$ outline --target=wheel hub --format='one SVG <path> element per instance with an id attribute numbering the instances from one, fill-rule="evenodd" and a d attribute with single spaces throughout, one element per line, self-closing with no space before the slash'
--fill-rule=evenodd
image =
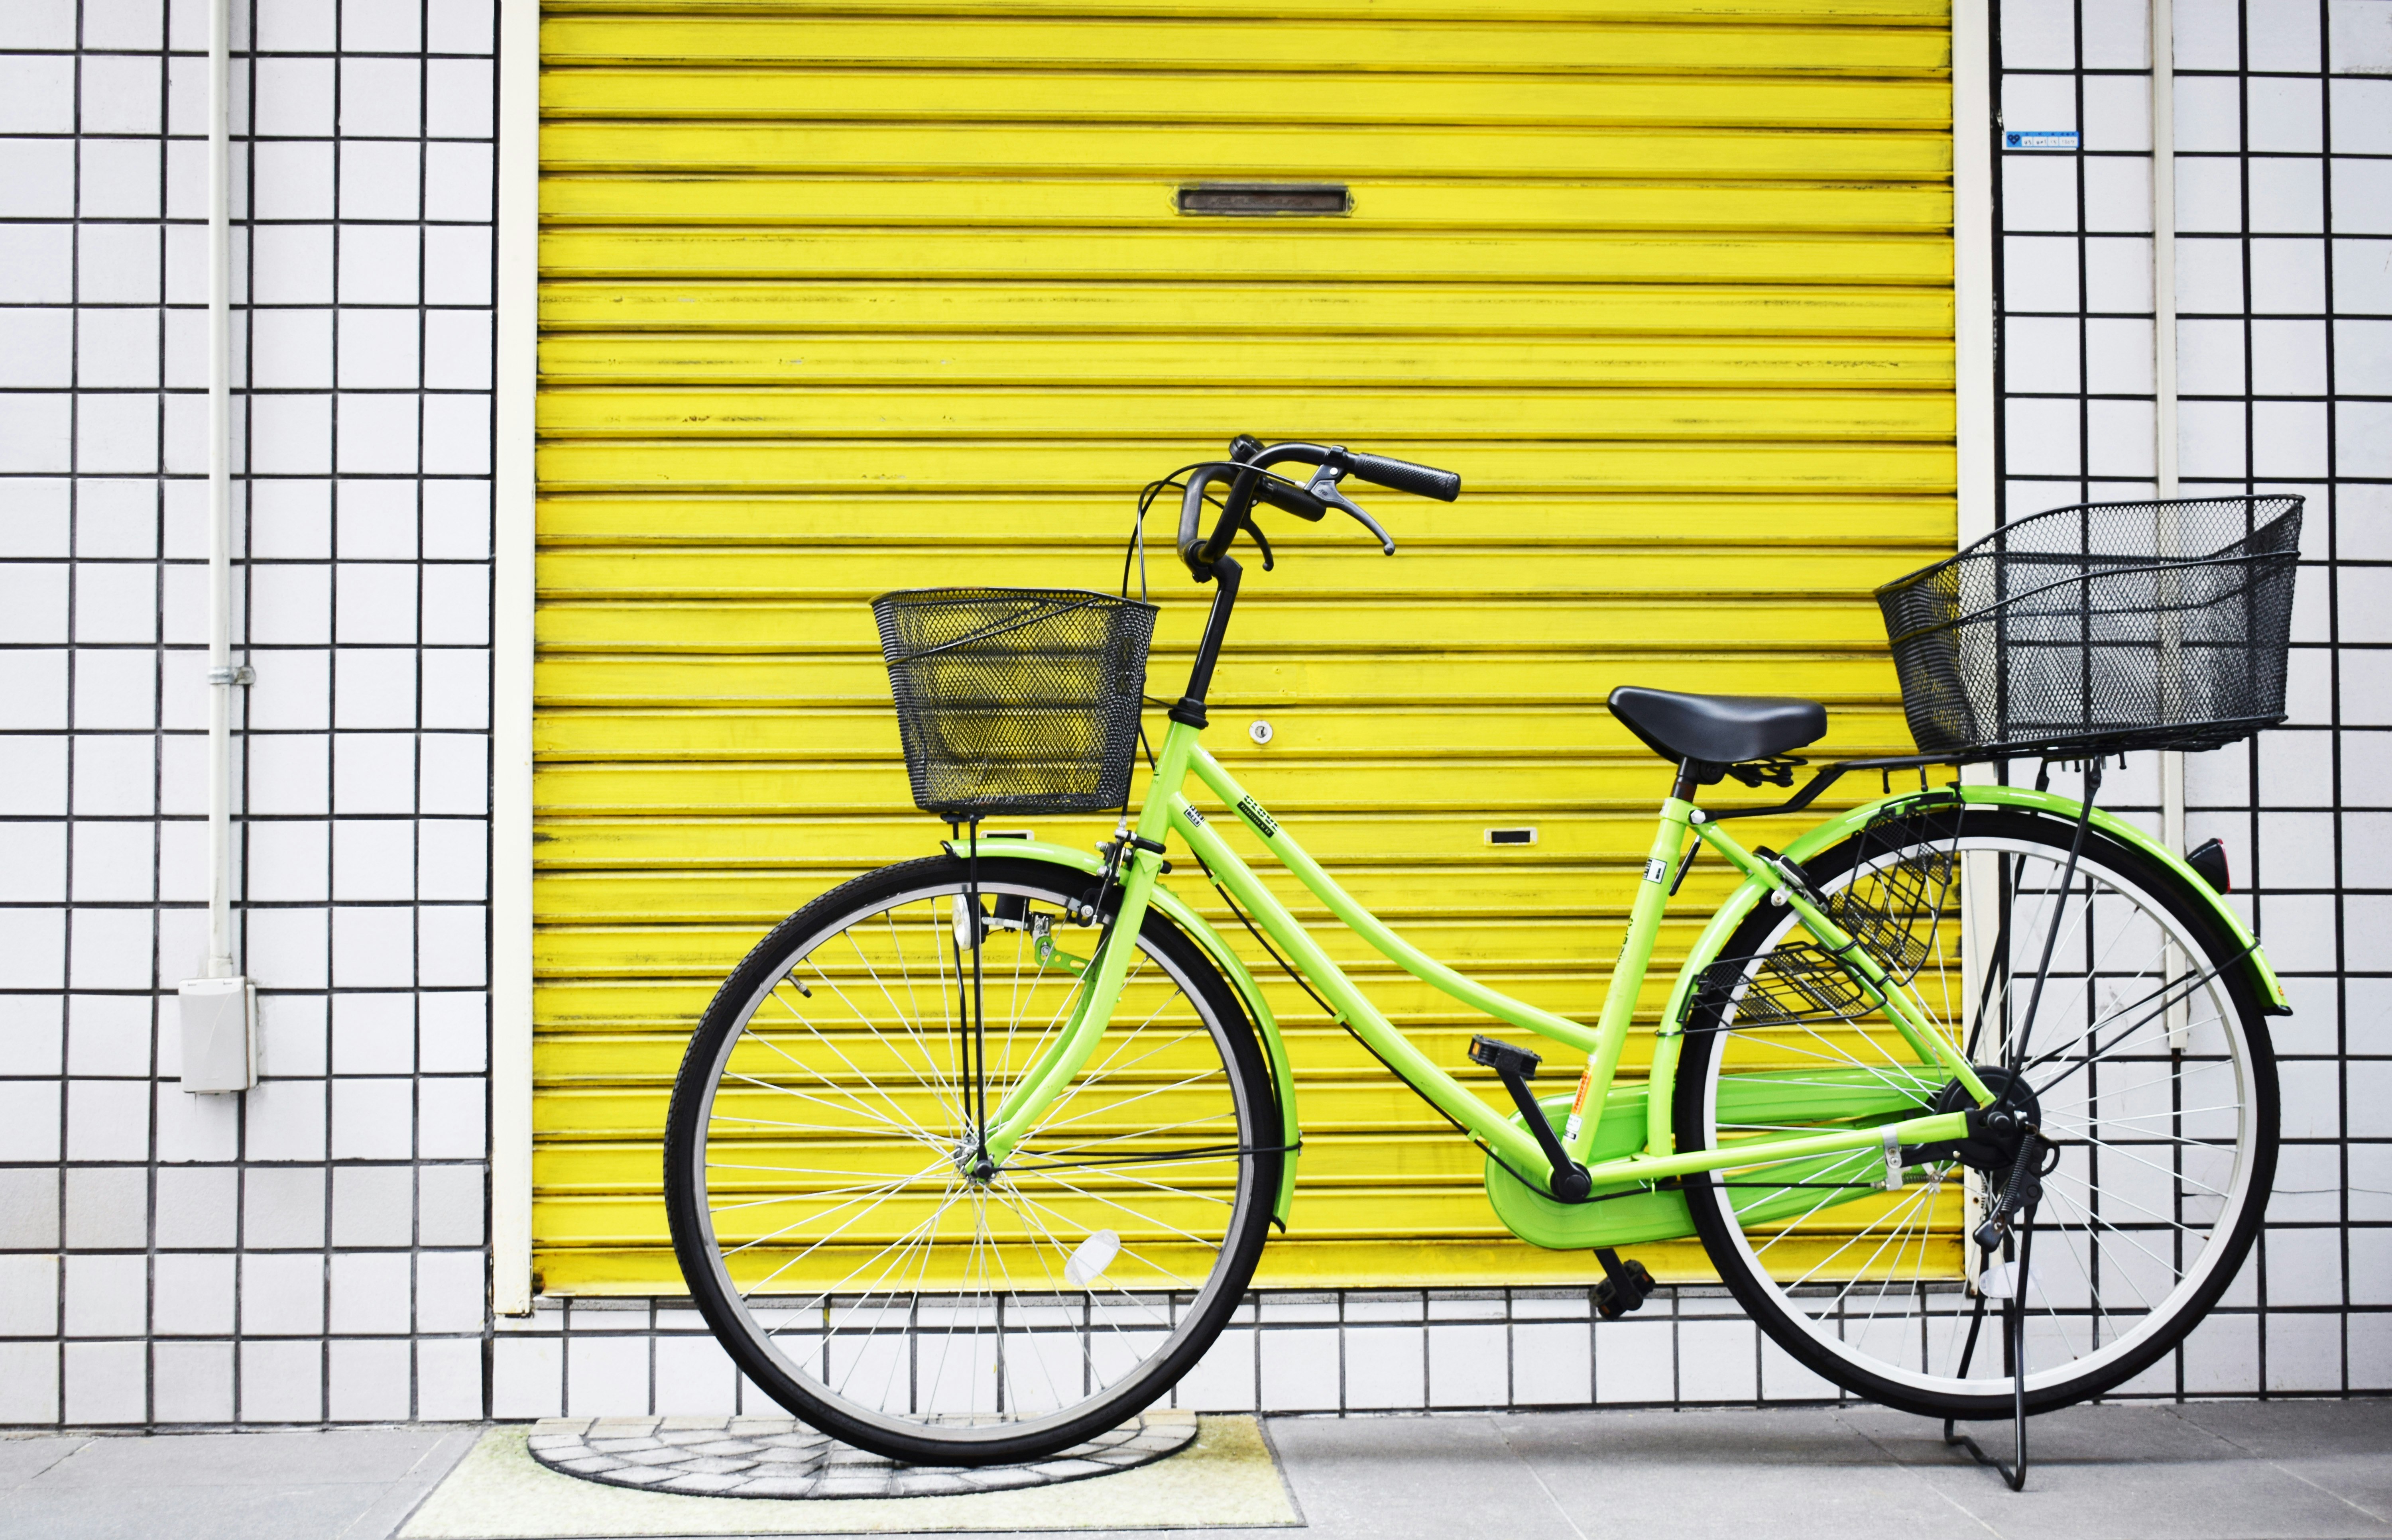
<path id="1" fill-rule="evenodd" d="M 1964 1165 L 2006 1181 L 2029 1130 L 2040 1126 L 2040 1102 L 2023 1074 L 1999 1066 L 1978 1066 L 1977 1075 L 1996 1100 L 1979 1113 L 1973 1094 L 1956 1078 L 1939 1093 L 1930 1110 L 1939 1114 L 1957 1112 L 1970 1114 L 1970 1135 L 1962 1139 L 1916 1146 L 1917 1158 L 1924 1159 L 1956 1159 Z"/>
<path id="2" fill-rule="evenodd" d="M 953 1158 L 959 1172 L 973 1185 L 984 1186 L 994 1180 L 998 1171 L 997 1165 L 987 1158 L 979 1134 L 967 1131 L 957 1141 Z"/>

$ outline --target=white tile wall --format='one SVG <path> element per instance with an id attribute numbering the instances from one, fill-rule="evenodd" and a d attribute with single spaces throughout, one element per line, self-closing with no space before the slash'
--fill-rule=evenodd
<path id="1" fill-rule="evenodd" d="M 1197 1410 L 1333 1413 L 1508 1406 L 1835 1401 L 1838 1391 L 1769 1346 L 1718 1289 L 1660 1289 L 1640 1314 L 1610 1323 L 1594 1319 L 1586 1288 L 1388 1294 L 1382 1292 L 1262 1295 L 1241 1310 L 1214 1349 L 1166 1404 Z M 495 1416 L 537 1417 L 604 1408 L 630 1414 L 773 1413 L 773 1405 L 737 1376 L 692 1310 L 677 1306 L 648 1313 L 637 1301 L 543 1301 L 530 1320 L 502 1323 L 494 1343 Z"/>
<path id="2" fill-rule="evenodd" d="M 0 1421 L 193 1424 L 484 1416 L 487 966 L 437 954 L 481 948 L 488 882 L 488 445 L 422 453 L 418 434 L 488 435 L 488 396 L 424 394 L 488 391 L 493 8 L 484 0 L 361 4 L 282 0 L 239 6 L 235 99 L 251 115 L 234 158 L 254 225 L 237 211 L 236 354 L 247 531 L 243 615 L 255 669 L 242 766 L 245 964 L 261 986 L 262 1085 L 245 1098 L 191 1098 L 176 1087 L 171 990 L 196 968 L 203 896 L 204 456 L 199 0 L 78 6 L 31 0 L 0 10 L 0 469 L 11 507 L 0 548 L 0 641 L 13 666 L 0 706 L 11 770 L 0 801 L 0 904 L 9 905 L 1 1004 L 0 1197 Z M 448 699 L 419 714 L 419 679 Z M 442 285 L 420 293 L 426 247 Z"/>
<path id="3" fill-rule="evenodd" d="M 489 0 L 257 0 L 240 8 L 237 97 L 254 116 L 237 166 L 254 220 L 238 228 L 243 598 L 252 663 L 242 775 L 245 964 L 262 984 L 263 1083 L 240 1102 L 181 1094 L 162 993 L 194 968 L 200 942 L 203 562 L 197 0 L 122 6 L 25 0 L 0 9 L 0 468 L 12 507 L 0 530 L 0 719 L 11 762 L 0 805 L 0 1423 L 206 1424 L 765 1409 L 689 1311 L 600 1301 L 492 1325 L 486 1292 L 493 12 Z M 2304 729 L 2195 767 L 2198 816 L 2228 838 L 2304 1013 L 2280 1033 L 2294 1129 L 2262 1256 L 2149 1394 L 2392 1387 L 2392 1065 L 2372 1028 L 2392 1021 L 2392 973 L 2353 942 L 2392 917 L 2392 894 L 2353 885 L 2391 823 L 2392 716 L 2364 649 L 2391 644 L 2392 246 L 2392 97 L 2390 6 L 2266 1 L 2178 0 L 2179 304 L 2187 475 L 2301 486 L 2318 521 L 2296 677 Z M 2011 0 L 2000 9 L 2006 122 L 2083 129 L 2087 154 L 2005 158 L 2005 507 L 2137 493 L 2152 473 L 2146 57 L 2141 7 L 2126 0 Z M 1635 1318 L 1595 1322 L 1582 1288 L 1485 1293 L 1269 1295 L 1249 1305 L 1176 1397 L 1182 1406 L 1315 1411 L 1832 1398 L 1714 1294 L 1666 1290 Z"/>
<path id="4" fill-rule="evenodd" d="M 2217 1314 L 2133 1391 L 2158 1395 L 2369 1390 L 2392 1386 L 2386 1300 L 2361 1263 L 2386 1255 L 2392 1208 L 2371 1197 L 2392 1176 L 2392 1123 L 2363 1127 L 2357 1111 L 2392 1088 L 2385 1020 L 2386 961 L 2366 940 L 2392 912 L 2370 869 L 2392 852 L 2392 822 L 2360 810 L 2392 796 L 2392 700 L 2372 651 L 2392 642 L 2386 480 L 2392 478 L 2392 327 L 2358 317 L 2392 314 L 2392 243 L 2372 239 L 2392 203 L 2392 92 L 2382 80 L 2334 77 L 2384 41 L 2362 21 L 2392 7 L 2289 0 L 2177 0 L 2180 464 L 2185 481 L 2223 491 L 2294 490 L 2309 499 L 2291 692 L 2294 725 L 2189 765 L 2193 836 L 2226 839 L 2243 903 L 2286 979 L 2299 1014 L 2276 1024 L 2287 1140 L 2262 1246 Z M 2007 0 L 2000 9 L 2007 121 L 2028 110 L 2067 127 L 2081 101 L 2086 153 L 2009 153 L 2003 169 L 2004 506 L 2015 514 L 2082 500 L 2150 495 L 2150 248 L 2094 235 L 2132 222 L 2103 203 L 2148 187 L 2148 139 L 2130 121 L 2149 99 L 2141 0 Z M 2335 15 L 2331 65 L 2320 18 Z M 1768 1350 L 1763 1380 L 1781 1377 Z"/>

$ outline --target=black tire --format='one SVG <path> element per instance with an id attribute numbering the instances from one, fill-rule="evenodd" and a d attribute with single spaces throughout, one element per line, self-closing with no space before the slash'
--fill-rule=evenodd
<path id="1" fill-rule="evenodd" d="M 1970 1062 L 1999 1064 L 1999 1037 L 2026 1043 L 2021 1061 L 2043 1123 L 2063 1143 L 2036 1219 L 2027 1293 L 2027 1411 L 2048 1412 L 2126 1385 L 2173 1349 L 2217 1301 L 2249 1252 L 2272 1184 L 2278 1141 L 2278 1078 L 2260 1000 L 2237 958 L 2242 950 L 2199 893 L 2145 854 L 2089 829 L 2069 899 L 2054 904 L 2074 823 L 2022 810 L 1974 808 L 1905 819 L 1856 835 L 1803 863 L 1818 890 L 1869 900 L 1898 890 L 1904 877 L 1970 870 L 1930 865 L 1938 853 L 1973 853 L 1982 901 L 2000 894 L 1993 947 L 2010 952 L 2017 990 L 1998 990 Z M 1752 1319 L 1802 1365 L 1858 1396 L 1918 1415 L 1971 1419 L 2012 1416 L 2012 1379 L 2002 1370 L 2001 1315 L 1967 1284 L 1930 1274 L 1930 1258 L 1979 1259 L 1964 1238 L 1977 1197 L 2002 1184 L 1951 1159 L 1921 1163 L 1908 1176 L 1917 1195 L 1834 1196 L 1791 1223 L 1763 1216 L 1796 1183 L 1851 1191 L 1886 1164 L 1875 1147 L 1828 1163 L 1726 1171 L 1686 1179 L 1689 1208 L 1715 1269 Z M 1672 1113 L 1680 1149 L 1715 1147 L 1722 1078 L 1798 1061 L 1815 1081 L 1832 1043 L 1881 1074 L 1895 1041 L 1883 1016 L 1778 1021 L 1754 984 L 1768 977 L 1762 959 L 1807 940 L 1788 910 L 1762 904 L 1744 921 L 1693 996 Z M 1937 919 L 1911 921 L 1928 956 L 1911 987 L 1954 1041 L 1976 1007 L 1943 976 L 1966 973 L 1956 940 L 1957 897 L 1945 895 Z M 2057 909 L 2067 924 L 2035 1020 L 2024 1020 L 2047 926 L 2034 922 Z M 2188 996 L 2181 1013 L 2151 1014 L 2172 989 Z M 1969 1320 L 1983 1326 L 1973 1359 L 1960 1353 Z"/>
<path id="2" fill-rule="evenodd" d="M 719 1339 L 747 1376 L 797 1417 L 852 1444 L 916 1465 L 977 1466 L 1040 1458 L 1109 1430 L 1166 1394 L 1212 1343 L 1243 1294 L 1267 1236 L 1280 1171 L 1279 1111 L 1263 1055 L 1239 998 L 1195 941 L 1150 909 L 1115 1017 L 1087 1065 L 1000 1168 L 980 1169 L 969 1155 L 975 1087 L 956 1012 L 968 977 L 967 862 L 943 856 L 887 868 L 845 883 L 787 918 L 751 951 L 713 999 L 690 1042 L 672 1098 L 665 1141 L 665 1191 L 676 1251 L 692 1295 Z M 983 857 L 979 862 L 986 1104 L 992 1113 L 1081 987 L 1068 968 L 1040 964 L 1036 932 L 1070 954 L 1094 954 L 1099 932 L 1070 917 L 1095 880 L 1041 861 Z"/>

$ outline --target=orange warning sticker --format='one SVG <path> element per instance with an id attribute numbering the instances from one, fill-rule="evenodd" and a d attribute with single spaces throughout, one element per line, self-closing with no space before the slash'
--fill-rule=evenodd
<path id="1" fill-rule="evenodd" d="M 1592 1066 L 1581 1074 L 1571 1108 L 1572 1119 L 1581 1115 L 1589 1096 L 1592 1081 Z"/>

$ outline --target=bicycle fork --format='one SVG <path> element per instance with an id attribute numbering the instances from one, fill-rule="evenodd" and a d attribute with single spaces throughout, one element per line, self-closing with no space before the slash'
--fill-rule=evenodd
<path id="1" fill-rule="evenodd" d="M 1104 929 L 1096 954 L 1082 973 L 1079 994 L 1062 1031 L 1025 1081 L 1012 1089 L 984 1122 L 982 1158 L 998 1168 L 1034 1130 L 1058 1094 L 1085 1068 L 1119 1000 L 1162 865 L 1163 835 L 1168 831 L 1171 797 L 1150 795 L 1134 829 L 1122 840 L 1116 869 L 1119 898 L 1111 917 L 1095 916 Z M 1177 786 L 1186 772 L 1192 734 L 1176 731 L 1166 735 L 1154 785 Z"/>

